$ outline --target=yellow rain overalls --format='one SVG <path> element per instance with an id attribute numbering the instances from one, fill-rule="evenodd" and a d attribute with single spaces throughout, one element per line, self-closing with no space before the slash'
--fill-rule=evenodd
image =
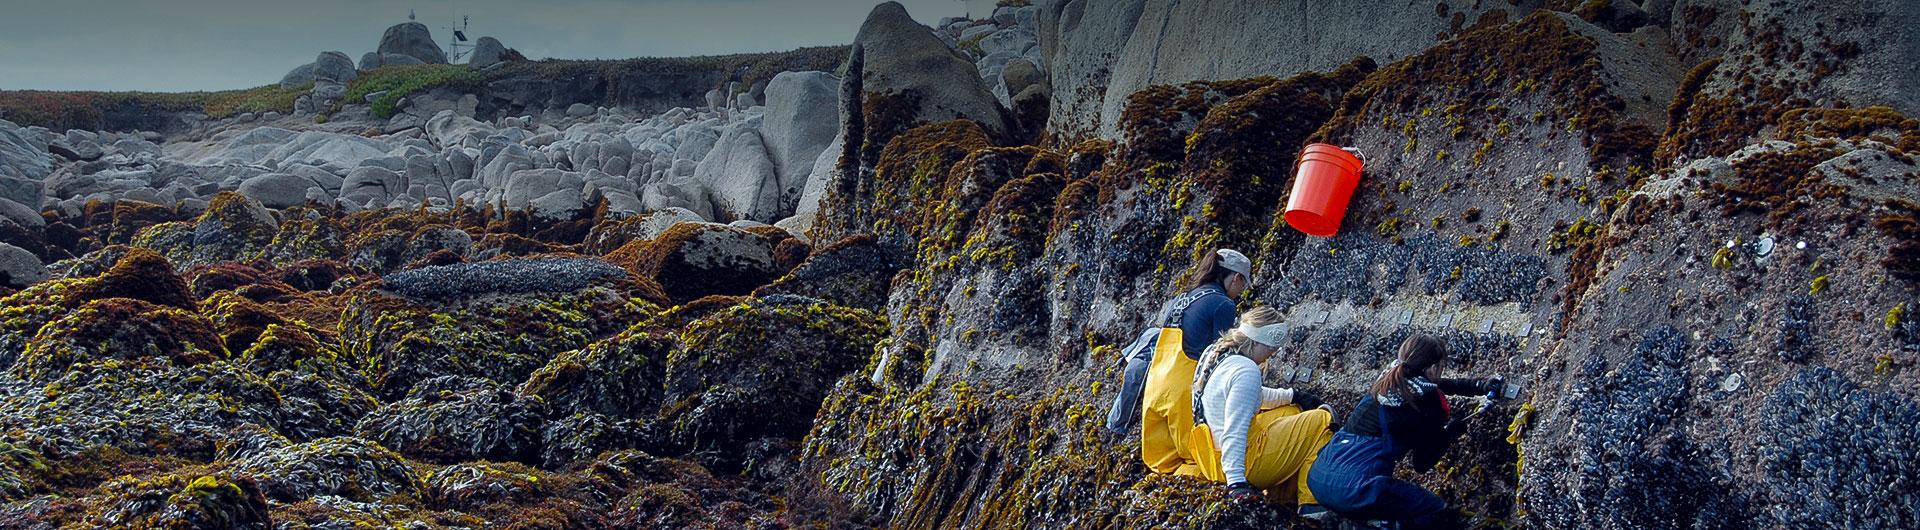
<path id="1" fill-rule="evenodd" d="M 1253 418 L 1247 434 L 1245 474 L 1249 485 L 1283 501 L 1292 501 L 1298 504 L 1318 504 L 1307 484 L 1306 478 L 1321 448 L 1331 441 L 1332 433 L 1327 429 L 1333 419 L 1328 411 L 1320 409 L 1302 411 L 1297 405 L 1290 404 L 1259 412 Z M 1190 431 L 1185 445 L 1196 463 L 1200 476 L 1215 482 L 1225 482 L 1222 457 L 1212 429 L 1206 423 L 1200 397 L 1205 388 L 1196 386 L 1189 401 L 1195 405 L 1188 417 L 1197 419 L 1197 424 Z M 1216 364 L 1227 355 L 1219 355 L 1212 360 Z"/>

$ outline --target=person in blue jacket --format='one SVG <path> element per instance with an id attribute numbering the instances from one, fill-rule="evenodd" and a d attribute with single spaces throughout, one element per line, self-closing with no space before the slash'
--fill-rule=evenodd
<path id="1" fill-rule="evenodd" d="M 1421 472 L 1431 469 L 1465 428 L 1464 418 L 1455 418 L 1444 395 L 1486 395 L 1497 398 L 1505 386 L 1502 378 L 1474 379 L 1444 379 L 1430 377 L 1442 370 L 1448 353 L 1443 342 L 1431 336 L 1415 335 L 1402 342 L 1397 359 L 1375 382 L 1331 441 L 1323 448 L 1308 475 L 1307 484 L 1322 507 L 1349 519 L 1387 522 L 1405 528 L 1450 528 L 1457 524 L 1457 511 L 1448 510 L 1444 500 L 1422 487 L 1393 477 L 1397 462 L 1409 458 L 1412 469 Z"/>
<path id="2" fill-rule="evenodd" d="M 1139 411 L 1147 372 L 1151 364 L 1155 342 L 1161 328 L 1178 327 L 1182 331 L 1181 348 L 1188 358 L 1197 361 L 1204 350 L 1236 325 L 1238 314 L 1235 301 L 1251 286 L 1251 259 L 1234 249 L 1220 249 L 1208 254 L 1202 261 L 1184 293 L 1163 304 L 1158 316 L 1140 336 L 1123 350 L 1123 359 L 1127 363 L 1120 392 L 1110 410 L 1107 428 L 1117 434 L 1125 434 L 1140 417 Z"/>

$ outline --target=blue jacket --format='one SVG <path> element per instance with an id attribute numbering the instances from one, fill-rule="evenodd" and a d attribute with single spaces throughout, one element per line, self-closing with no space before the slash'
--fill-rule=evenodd
<path id="1" fill-rule="evenodd" d="M 1225 294 L 1218 284 L 1212 284 L 1201 288 L 1212 287 L 1218 291 L 1203 296 L 1189 305 L 1183 315 L 1180 324 L 1183 334 L 1183 349 L 1189 358 L 1197 359 L 1204 350 L 1236 325 L 1237 317 L 1237 309 L 1234 301 Z"/>

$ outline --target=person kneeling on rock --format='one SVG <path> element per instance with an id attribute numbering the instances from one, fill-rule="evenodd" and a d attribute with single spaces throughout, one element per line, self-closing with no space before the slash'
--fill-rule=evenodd
<path id="1" fill-rule="evenodd" d="M 1204 351 L 1194 377 L 1193 415 L 1195 423 L 1188 442 L 1204 477 L 1227 484 L 1230 496 L 1243 501 L 1261 501 L 1263 489 L 1281 498 L 1297 500 L 1303 513 L 1319 512 L 1314 496 L 1304 481 L 1320 449 L 1330 440 L 1331 411 L 1316 396 L 1306 390 L 1263 387 L 1260 365 L 1277 354 L 1287 335 L 1287 325 L 1281 322 L 1281 314 L 1269 306 L 1246 312 L 1239 325 Z"/>
<path id="2" fill-rule="evenodd" d="M 1431 336 L 1415 335 L 1403 341 L 1397 359 L 1376 381 L 1359 402 L 1346 423 L 1322 451 L 1307 477 L 1307 485 L 1324 507 L 1350 519 L 1380 521 L 1409 528 L 1449 528 L 1457 525 L 1457 511 L 1448 510 L 1444 500 L 1422 487 L 1393 477 L 1396 463 L 1410 454 L 1415 471 L 1430 470 L 1465 428 L 1465 417 L 1454 418 L 1445 395 L 1484 395 L 1497 398 L 1506 387 L 1500 376 L 1486 379 L 1430 379 L 1444 367 L 1447 351 L 1443 342 Z"/>
<path id="3" fill-rule="evenodd" d="M 1153 472 L 1193 476 L 1199 474 L 1186 440 L 1193 427 L 1193 380 L 1197 360 L 1207 346 L 1232 329 L 1238 316 L 1234 300 L 1244 294 L 1251 283 L 1251 261 L 1243 254 L 1231 249 L 1219 249 L 1204 257 L 1187 292 L 1165 303 L 1154 328 L 1146 329 L 1128 350 L 1124 382 L 1108 419 L 1108 430 L 1124 435 L 1136 417 L 1141 425 L 1141 458 Z"/>

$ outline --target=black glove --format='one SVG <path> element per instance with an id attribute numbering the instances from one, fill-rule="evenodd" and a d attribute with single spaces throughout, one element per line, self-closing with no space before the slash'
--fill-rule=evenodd
<path id="1" fill-rule="evenodd" d="M 1444 428 L 1444 432 L 1448 439 L 1458 438 L 1466 431 L 1468 426 L 1465 418 L 1455 418 L 1448 421 Z"/>
<path id="2" fill-rule="evenodd" d="M 1264 502 L 1265 498 L 1261 492 L 1245 482 L 1238 482 L 1227 485 L 1229 499 L 1242 503 L 1257 503 Z"/>
<path id="3" fill-rule="evenodd" d="M 1479 385 L 1481 394 L 1485 395 L 1491 399 L 1498 400 L 1506 399 L 1512 397 L 1504 395 L 1505 385 L 1504 376 L 1496 375 L 1489 378 L 1481 380 Z"/>
<path id="4" fill-rule="evenodd" d="M 1310 392 L 1303 389 L 1293 389 L 1292 403 L 1300 407 L 1302 411 L 1311 410 L 1320 407 L 1323 403 L 1322 399 Z"/>

